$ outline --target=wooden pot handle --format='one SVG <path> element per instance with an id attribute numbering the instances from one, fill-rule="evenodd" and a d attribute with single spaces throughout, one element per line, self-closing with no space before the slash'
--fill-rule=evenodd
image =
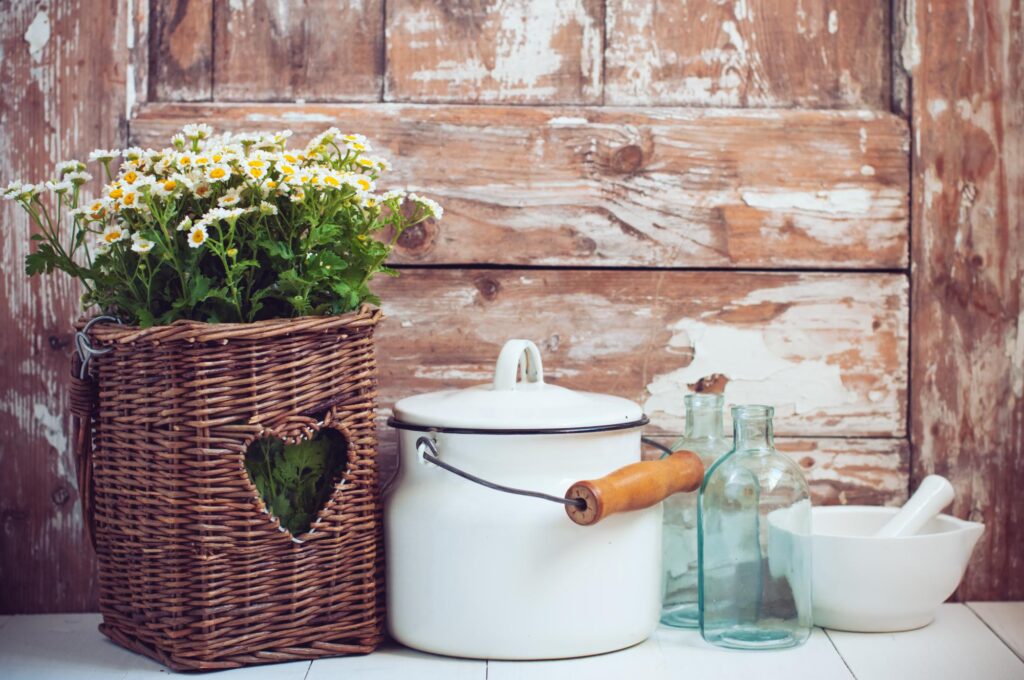
<path id="1" fill-rule="evenodd" d="M 567 514 L 574 522 L 581 525 L 592 525 L 613 514 L 647 508 L 660 502 L 672 494 L 697 490 L 702 482 L 704 474 L 704 466 L 698 455 L 691 451 L 682 450 L 658 460 L 633 463 L 617 470 L 599 479 L 575 482 L 566 493 L 566 497 L 572 499 L 582 499 L 587 503 L 585 508 L 566 505 Z"/>

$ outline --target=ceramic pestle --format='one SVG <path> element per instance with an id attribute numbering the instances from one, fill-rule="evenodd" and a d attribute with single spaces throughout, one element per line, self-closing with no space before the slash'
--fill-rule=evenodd
<path id="1" fill-rule="evenodd" d="M 938 475 L 929 475 L 923 480 L 914 494 L 900 510 L 875 535 L 876 537 L 887 538 L 910 536 L 914 535 L 930 520 L 937 515 L 954 500 L 955 492 L 948 479 Z"/>

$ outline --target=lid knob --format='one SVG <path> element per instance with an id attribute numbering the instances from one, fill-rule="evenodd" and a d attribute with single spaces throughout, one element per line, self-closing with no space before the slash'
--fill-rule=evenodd
<path id="1" fill-rule="evenodd" d="M 496 364 L 493 386 L 495 390 L 516 390 L 520 373 L 523 375 L 523 382 L 533 384 L 540 385 L 544 383 L 542 362 L 539 350 L 532 341 L 524 339 L 511 339 L 506 342 L 501 351 Z"/>

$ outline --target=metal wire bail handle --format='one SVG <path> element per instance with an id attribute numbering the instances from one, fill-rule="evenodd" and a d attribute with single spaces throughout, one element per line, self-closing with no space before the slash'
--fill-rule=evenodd
<path id="1" fill-rule="evenodd" d="M 92 327 L 99 322 L 110 321 L 122 326 L 122 321 L 116 317 L 108 315 L 100 315 L 88 321 L 82 330 L 75 333 L 75 350 L 80 362 L 78 379 L 85 380 L 88 373 L 88 366 L 94 356 L 106 354 L 113 350 L 113 347 L 98 349 L 93 346 L 89 333 Z"/>
<path id="2" fill-rule="evenodd" d="M 445 470 L 484 487 L 510 494 L 537 498 L 581 509 L 586 509 L 586 501 L 582 499 L 571 499 L 560 496 L 556 496 L 540 492 L 515 488 L 502 485 L 483 479 L 441 460 L 436 445 L 429 437 L 422 436 L 417 439 L 416 447 L 423 459 Z"/>

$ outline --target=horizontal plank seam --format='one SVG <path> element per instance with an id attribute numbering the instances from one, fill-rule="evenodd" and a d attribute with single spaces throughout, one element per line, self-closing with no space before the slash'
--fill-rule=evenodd
<path id="1" fill-rule="evenodd" d="M 312 105 L 324 105 L 349 108 L 374 108 L 387 107 L 420 108 L 426 110 L 435 110 L 439 107 L 478 110 L 514 108 L 557 109 L 602 112 L 641 112 L 648 110 L 689 112 L 711 114 L 722 117 L 727 116 L 762 118 L 768 115 L 788 114 L 792 115 L 815 114 L 858 119 L 861 114 L 870 114 L 878 119 L 890 119 L 906 124 L 906 119 L 887 110 L 858 108 L 848 109 L 804 108 L 740 108 L 669 105 L 607 105 L 555 103 L 550 104 L 449 102 L 441 101 L 432 102 L 389 100 L 378 102 L 306 98 L 299 102 L 294 99 L 248 101 L 156 101 L 147 103 L 139 107 L 136 118 L 151 120 L 160 118 L 164 111 L 175 109 L 183 110 L 191 108 L 245 108 L 249 109 L 268 108 L 293 108 Z"/>
<path id="2" fill-rule="evenodd" d="M 767 267 L 730 267 L 716 266 L 700 267 L 688 266 L 676 267 L 668 266 L 662 267 L 631 265 L 546 265 L 524 264 L 486 263 L 475 262 L 469 263 L 388 263 L 391 268 L 403 270 L 522 270 L 539 271 L 561 270 L 584 271 L 605 271 L 612 270 L 623 271 L 720 272 L 737 274 L 746 273 L 770 273 L 785 274 L 789 273 L 856 274 L 898 274 L 909 275 L 909 268 L 887 268 L 867 267 L 863 268 L 841 267 L 834 268 L 787 266 L 771 268 Z"/>

